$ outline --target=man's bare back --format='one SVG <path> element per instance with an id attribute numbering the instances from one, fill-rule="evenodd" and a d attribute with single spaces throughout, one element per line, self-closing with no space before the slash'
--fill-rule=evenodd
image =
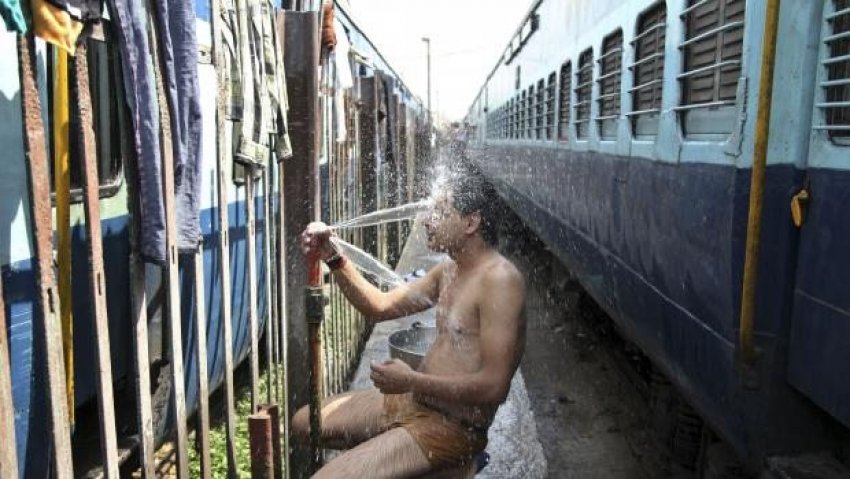
<path id="1" fill-rule="evenodd" d="M 484 260 L 471 271 L 459 276 L 457 265 L 452 261 L 441 265 L 439 296 L 436 308 L 437 338 L 423 360 L 420 369 L 422 373 L 446 376 L 474 373 L 481 369 L 481 318 L 479 313 L 482 303 L 492 299 L 492 295 L 504 294 L 504 291 L 488 291 L 482 286 L 493 282 L 487 275 L 520 275 L 514 265 L 493 250 L 492 256 Z M 491 404 L 467 405 L 423 395 L 415 395 L 417 400 L 450 416 L 476 426 L 485 428 L 490 425 L 498 407 Z M 524 342 L 524 336 L 516 337 L 517 347 L 508 353 L 521 358 Z M 520 316 L 515 328 L 524 333 L 524 318 Z M 506 335 L 514 332 L 505 330 Z"/>

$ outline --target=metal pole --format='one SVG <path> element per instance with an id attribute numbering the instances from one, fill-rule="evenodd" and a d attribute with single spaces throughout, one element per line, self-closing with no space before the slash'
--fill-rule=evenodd
<path id="1" fill-rule="evenodd" d="M 430 134 L 430 127 L 432 119 L 431 110 L 431 46 L 431 42 L 429 37 L 423 37 L 422 41 L 426 43 L 427 55 L 427 108 L 428 114 L 429 136 Z"/>

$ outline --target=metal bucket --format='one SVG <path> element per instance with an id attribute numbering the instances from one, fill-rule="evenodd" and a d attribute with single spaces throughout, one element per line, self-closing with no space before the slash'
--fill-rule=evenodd
<path id="1" fill-rule="evenodd" d="M 410 365 L 414 370 L 418 369 L 422 360 L 430 348 L 436 337 L 436 327 L 424 326 L 421 323 L 417 322 L 412 324 L 410 328 L 396 331 L 391 334 L 388 339 L 391 358 L 400 359 Z"/>

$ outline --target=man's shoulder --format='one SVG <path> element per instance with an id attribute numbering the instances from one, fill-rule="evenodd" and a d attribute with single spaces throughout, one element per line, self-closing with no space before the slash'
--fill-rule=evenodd
<path id="1" fill-rule="evenodd" d="M 498 255 L 492 260 L 483 273 L 482 280 L 482 284 L 487 287 L 513 288 L 525 289 L 525 280 L 524 276 L 514 263 L 500 254 L 496 254 Z"/>

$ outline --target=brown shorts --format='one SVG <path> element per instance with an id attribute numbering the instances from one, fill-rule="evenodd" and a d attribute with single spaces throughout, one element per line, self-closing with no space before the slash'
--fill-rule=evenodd
<path id="1" fill-rule="evenodd" d="M 384 414 L 389 428 L 402 427 L 412 436 L 435 469 L 451 468 L 467 465 L 472 461 L 475 455 L 484 450 L 487 444 L 487 429 L 471 427 L 460 423 L 457 419 L 453 419 L 440 412 L 421 404 L 414 400 L 411 393 L 397 395 L 384 395 Z"/>

